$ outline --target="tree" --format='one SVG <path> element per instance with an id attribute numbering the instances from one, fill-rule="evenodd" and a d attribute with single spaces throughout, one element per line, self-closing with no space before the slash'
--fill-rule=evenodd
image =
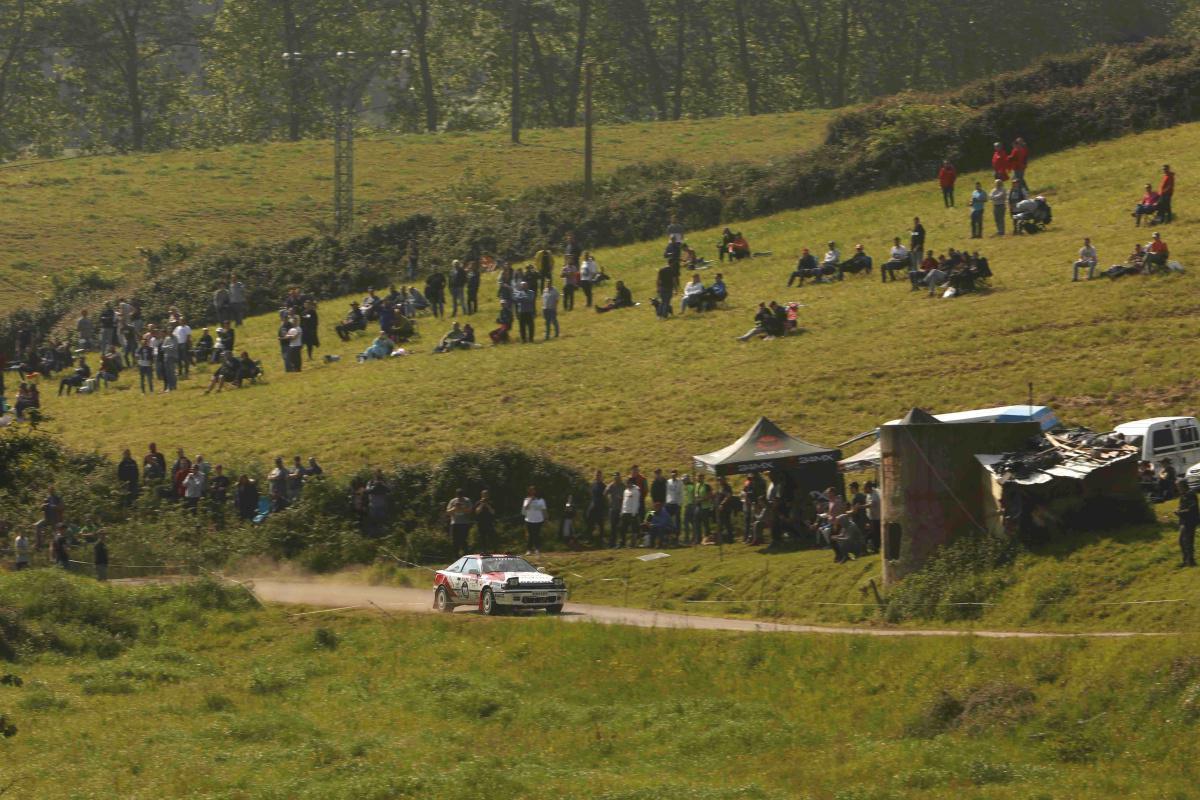
<path id="1" fill-rule="evenodd" d="M 53 138 L 57 128 L 66 122 L 60 114 L 54 84 L 47 71 L 42 49 L 47 45 L 59 3 L 48 0 L 0 0 L 0 155 L 12 154 L 24 145 Z"/>

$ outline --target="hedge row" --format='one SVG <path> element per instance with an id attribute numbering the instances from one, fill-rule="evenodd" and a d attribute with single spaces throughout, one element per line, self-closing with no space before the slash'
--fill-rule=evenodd
<path id="1" fill-rule="evenodd" d="M 671 161 L 625 167 L 600 182 L 595 201 L 585 201 L 579 182 L 535 188 L 495 205 L 455 206 L 367 229 L 344 239 L 306 237 L 280 243 L 238 244 L 187 257 L 158 271 L 137 293 L 151 318 L 175 304 L 194 320 L 212 320 L 212 290 L 235 271 L 249 287 L 252 311 L 273 311 L 289 285 L 299 285 L 318 296 L 329 297 L 399 280 L 401 257 L 410 239 L 420 243 L 423 269 L 446 266 L 451 258 L 470 258 L 486 252 L 521 260 L 544 246 L 557 247 L 572 230 L 587 247 L 611 246 L 659 237 L 672 212 L 690 229 L 701 229 L 729 221 L 816 205 L 932 176 L 941 160 L 949 157 L 968 170 L 987 166 L 993 141 L 1025 137 L 1035 158 L 1067 147 L 1197 119 L 1192 87 L 1200 84 L 1200 54 L 1190 42 L 1156 39 L 1138 44 L 1089 49 L 1075 56 L 1046 58 L 1027 68 L 941 95 L 900 95 L 841 115 L 831 123 L 825 143 L 813 150 L 761 164 L 734 162 L 697 169 Z"/>

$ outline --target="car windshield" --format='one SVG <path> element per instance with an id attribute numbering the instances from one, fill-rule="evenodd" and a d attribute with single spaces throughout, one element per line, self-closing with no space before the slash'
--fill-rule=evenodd
<path id="1" fill-rule="evenodd" d="M 516 557 L 507 557 L 503 558 L 485 558 L 483 561 L 483 573 L 502 572 L 533 572 L 537 570 L 528 562 L 522 558 Z"/>

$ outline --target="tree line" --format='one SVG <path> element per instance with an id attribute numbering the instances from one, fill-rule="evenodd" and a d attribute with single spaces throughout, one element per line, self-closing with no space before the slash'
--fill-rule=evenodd
<path id="1" fill-rule="evenodd" d="M 581 0 L 0 0 L 0 153 L 8 157 L 27 149 L 47 156 L 65 148 L 142 150 L 328 135 L 334 104 L 344 103 L 363 113 L 362 124 L 407 131 L 474 130 L 503 126 L 514 111 L 525 126 L 573 126 L 581 122 L 584 63 L 593 63 L 595 115 L 599 121 L 658 120 L 836 107 L 906 90 L 939 90 L 1024 65 L 1042 54 L 1071 51 L 1093 43 L 1129 41 L 1170 32 L 1191 0 L 1012 0 L 1003 4 L 926 0 Z"/>

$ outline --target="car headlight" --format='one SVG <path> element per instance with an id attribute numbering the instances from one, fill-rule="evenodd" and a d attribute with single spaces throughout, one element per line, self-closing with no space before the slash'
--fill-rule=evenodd
<path id="1" fill-rule="evenodd" d="M 560 587 L 560 588 L 565 586 L 565 582 L 563 578 L 559 577 L 555 577 L 553 580 L 554 587 Z"/>
<path id="2" fill-rule="evenodd" d="M 519 584 L 519 578 L 515 576 L 507 579 L 505 584 L 506 588 L 516 588 Z"/>

